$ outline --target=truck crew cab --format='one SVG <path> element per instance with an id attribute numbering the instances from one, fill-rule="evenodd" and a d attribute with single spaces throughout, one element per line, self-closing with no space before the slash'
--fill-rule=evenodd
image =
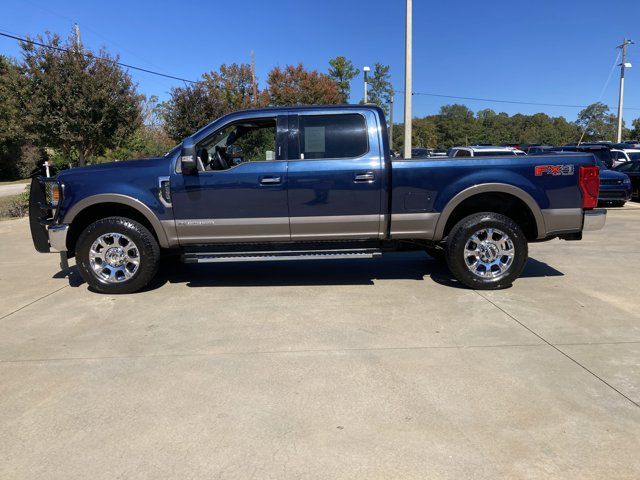
<path id="1" fill-rule="evenodd" d="M 557 156 L 408 159 L 390 159 L 385 115 L 378 106 L 348 106 L 275 108 L 235 112 L 218 119 L 187 138 L 162 158 L 102 164 L 67 170 L 52 178 L 33 178 L 31 191 L 30 220 L 33 243 L 39 252 L 59 251 L 64 268 L 67 258 L 75 256 L 80 274 L 96 292 L 127 293 L 141 289 L 154 277 L 163 252 L 180 252 L 184 262 L 192 263 L 357 258 L 369 258 L 394 250 L 424 250 L 445 259 L 453 275 L 466 286 L 477 289 L 494 289 L 509 286 L 521 273 L 527 260 L 528 243 L 558 237 L 568 240 L 581 240 L 582 231 L 603 228 L 606 211 L 597 209 L 599 171 L 591 154 L 581 153 Z"/>

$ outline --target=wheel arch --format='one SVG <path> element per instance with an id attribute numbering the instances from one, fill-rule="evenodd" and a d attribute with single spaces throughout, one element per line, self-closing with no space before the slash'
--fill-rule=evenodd
<path id="1" fill-rule="evenodd" d="M 529 217 L 535 230 L 530 232 L 530 239 L 544 238 L 546 234 L 546 228 L 543 215 L 539 206 L 532 196 L 523 190 L 510 184 L 494 183 L 487 183 L 472 186 L 463 190 L 454 196 L 446 205 L 439 216 L 434 235 L 434 240 L 438 241 L 444 238 L 452 226 L 452 220 L 457 221 L 462 209 L 466 212 L 475 196 L 478 201 L 477 208 L 472 207 L 468 210 L 469 214 L 485 211 L 482 201 L 492 197 L 497 198 L 508 198 L 515 199 L 515 204 L 526 207 L 522 214 Z M 505 213 L 499 211 L 495 213 Z"/>
<path id="2" fill-rule="evenodd" d="M 75 251 L 75 243 L 81 232 L 88 224 L 101 218 L 112 216 L 123 216 L 137 221 L 147 227 L 155 237 L 161 247 L 167 248 L 171 246 L 162 223 L 150 208 L 140 201 L 132 197 L 119 194 L 98 194 L 83 199 L 73 205 L 64 216 L 63 222 L 70 225 L 70 230 L 67 240 L 67 246 L 70 252 Z"/>

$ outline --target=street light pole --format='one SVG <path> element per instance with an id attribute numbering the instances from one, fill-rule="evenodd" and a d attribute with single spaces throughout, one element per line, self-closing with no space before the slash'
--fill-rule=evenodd
<path id="1" fill-rule="evenodd" d="M 412 0 L 406 0 L 406 21 L 405 44 L 405 89 L 404 108 L 404 158 L 411 159 L 412 135 L 412 47 Z"/>
<path id="2" fill-rule="evenodd" d="M 625 38 L 622 44 L 616 47 L 622 49 L 621 61 L 619 96 L 618 108 L 617 117 L 618 115 L 617 137 L 617 141 L 619 144 L 622 140 L 622 132 L 623 110 L 624 84 L 624 80 L 625 68 L 631 67 L 631 64 L 626 63 L 627 46 L 636 43 L 631 40 Z"/>
<path id="3" fill-rule="evenodd" d="M 368 103 L 368 72 L 370 71 L 370 67 L 369 66 L 365 66 L 363 67 L 364 77 L 364 90 L 363 103 L 366 104 Z"/>
<path id="4" fill-rule="evenodd" d="M 78 23 L 74 23 L 74 34 L 75 38 L 76 48 L 79 52 L 81 49 L 81 42 L 80 31 L 80 27 Z"/>

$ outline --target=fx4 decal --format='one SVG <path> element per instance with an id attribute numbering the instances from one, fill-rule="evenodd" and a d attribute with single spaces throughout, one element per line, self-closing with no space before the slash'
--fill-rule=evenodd
<path id="1" fill-rule="evenodd" d="M 550 175 L 556 176 L 563 175 L 574 175 L 574 165 L 539 165 L 535 167 L 535 176 Z"/>

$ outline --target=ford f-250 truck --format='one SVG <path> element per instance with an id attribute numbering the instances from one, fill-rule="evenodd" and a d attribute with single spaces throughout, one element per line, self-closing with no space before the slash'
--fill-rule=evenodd
<path id="1" fill-rule="evenodd" d="M 528 243 L 559 237 L 566 240 L 580 240 L 583 231 L 603 227 L 606 211 L 596 210 L 600 172 L 591 154 L 455 159 L 391 159 L 384 113 L 376 106 L 357 106 L 273 108 L 230 113 L 198 131 L 161 158 L 103 164 L 67 170 L 52 178 L 34 177 L 31 188 L 30 221 L 33 243 L 39 252 L 61 251 L 61 268 L 67 267 L 67 258 L 75 256 L 80 274 L 96 292 L 129 293 L 143 288 L 155 276 L 162 252 L 179 252 L 186 263 L 368 258 L 396 250 L 426 250 L 434 257 L 444 259 L 456 279 L 472 289 L 496 289 L 510 285 L 521 274 L 528 257 Z"/>

